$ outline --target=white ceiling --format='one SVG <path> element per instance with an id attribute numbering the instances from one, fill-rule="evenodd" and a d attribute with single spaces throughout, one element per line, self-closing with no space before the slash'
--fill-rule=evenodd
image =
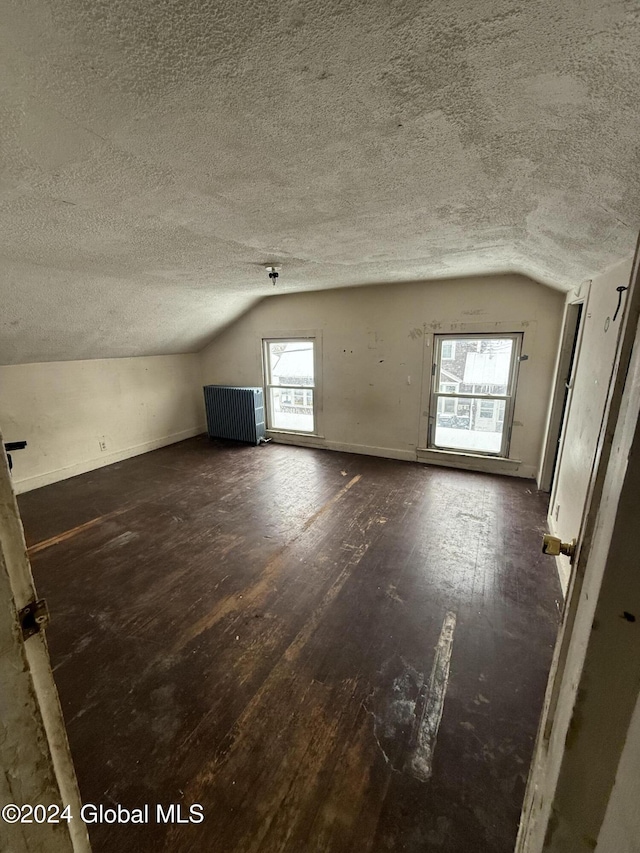
<path id="1" fill-rule="evenodd" d="M 0 363 L 194 351 L 257 299 L 274 291 L 261 265 L 270 261 L 283 263 L 278 292 L 516 270 L 562 290 L 631 254 L 640 222 L 640 108 L 640 8 L 637 1 L 392 0 L 255 0 L 3 0 L 0 39 L 0 142 L 3 171 L 0 183 Z"/>

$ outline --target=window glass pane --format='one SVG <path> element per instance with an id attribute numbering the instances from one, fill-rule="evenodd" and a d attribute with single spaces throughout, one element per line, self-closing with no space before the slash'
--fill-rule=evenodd
<path id="1" fill-rule="evenodd" d="M 269 385 L 284 385 L 293 386 L 314 385 L 314 372 L 313 341 L 272 341 L 268 342 L 269 356 L 270 378 Z"/>
<path id="2" fill-rule="evenodd" d="M 504 427 L 505 400 L 493 400 L 449 398 L 438 398 L 438 404 L 433 443 L 439 447 L 488 453 L 500 453 Z M 454 405 L 454 411 L 450 411 L 444 407 L 445 402 Z"/>
<path id="3" fill-rule="evenodd" d="M 271 404 L 270 408 L 271 418 L 270 429 L 277 429 L 292 430 L 298 432 L 314 432 L 313 391 L 309 390 L 305 392 L 290 388 L 286 389 L 277 387 L 270 389 Z"/>
<path id="4" fill-rule="evenodd" d="M 504 395 L 509 393 L 509 381 L 513 342 L 511 338 L 464 338 L 443 341 L 441 347 L 441 363 L 439 367 L 438 391 L 448 391 L 454 382 L 459 393 Z M 449 355 L 445 356 L 445 348 Z"/>

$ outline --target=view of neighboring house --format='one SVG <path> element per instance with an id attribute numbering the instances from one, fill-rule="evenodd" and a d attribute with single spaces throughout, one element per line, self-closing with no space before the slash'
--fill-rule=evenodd
<path id="1" fill-rule="evenodd" d="M 314 345 L 312 341 L 292 340 L 290 341 L 268 341 L 265 355 L 268 366 L 268 402 L 270 426 L 280 429 L 312 432 L 314 428 Z"/>
<path id="2" fill-rule="evenodd" d="M 474 337 L 446 338 L 441 339 L 438 354 L 437 382 L 434 391 L 437 398 L 434 445 L 456 449 L 473 450 L 488 453 L 498 453 L 503 446 L 511 370 L 514 353 L 514 337 L 499 338 L 486 335 Z"/>
<path id="3" fill-rule="evenodd" d="M 512 343 L 511 339 L 469 339 L 462 338 L 442 341 L 439 391 L 444 393 L 457 394 L 502 395 L 506 393 L 510 366 Z M 488 399 L 450 398 L 441 397 L 437 416 L 439 425 L 463 429 L 486 431 L 498 431 L 504 418 L 505 401 Z"/>

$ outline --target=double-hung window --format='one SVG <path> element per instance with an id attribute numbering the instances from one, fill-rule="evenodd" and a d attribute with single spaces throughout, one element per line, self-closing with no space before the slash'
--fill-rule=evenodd
<path id="1" fill-rule="evenodd" d="M 316 433 L 315 363 L 315 340 L 311 338 L 270 338 L 263 340 L 263 355 L 267 411 L 267 429 L 300 433 Z"/>
<path id="2" fill-rule="evenodd" d="M 515 400 L 515 392 L 522 334 L 516 334 L 435 335 L 434 340 L 434 356 L 428 445 L 432 448 L 508 457 Z"/>

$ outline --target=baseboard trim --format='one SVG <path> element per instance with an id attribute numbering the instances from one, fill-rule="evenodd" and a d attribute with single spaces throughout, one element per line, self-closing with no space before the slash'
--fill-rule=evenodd
<path id="1" fill-rule="evenodd" d="M 403 450 L 395 448 L 381 447 L 346 443 L 327 440 L 318 436 L 307 436 L 299 434 L 279 433 L 270 430 L 267 435 L 276 443 L 330 450 L 365 455 L 416 462 L 415 450 Z"/>
<path id="2" fill-rule="evenodd" d="M 529 479 L 536 479 L 536 467 L 529 465 L 524 465 L 521 461 L 517 460 L 463 453 L 451 452 L 439 450 L 419 448 L 416 452 L 417 459 L 419 463 L 455 468 L 463 470 L 505 475 Z"/>
<path id="3" fill-rule="evenodd" d="M 126 448 L 81 461 L 72 465 L 21 479 L 14 479 L 13 484 L 16 495 L 29 491 L 94 470 L 107 466 L 134 456 L 143 454 L 206 432 L 206 425 L 201 425 Z"/>
<path id="4" fill-rule="evenodd" d="M 536 467 L 529 465 L 523 465 L 521 461 L 476 455 L 425 449 L 403 449 L 353 444 L 328 440 L 321 436 L 317 436 L 270 431 L 266 434 L 276 443 L 353 453 L 422 463 L 473 471 L 513 476 L 528 479 L 535 479 Z"/>

